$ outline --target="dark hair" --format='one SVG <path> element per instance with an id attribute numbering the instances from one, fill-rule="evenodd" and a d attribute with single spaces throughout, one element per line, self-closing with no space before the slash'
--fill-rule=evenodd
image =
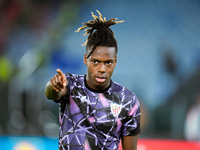
<path id="1" fill-rule="evenodd" d="M 91 20 L 86 23 L 83 23 L 84 26 L 81 27 L 76 30 L 75 32 L 78 32 L 84 29 L 86 32 L 84 35 L 90 34 L 89 35 L 87 39 L 87 40 L 82 46 L 86 45 L 86 51 L 92 48 L 91 52 L 88 54 L 87 58 L 90 56 L 97 46 L 104 46 L 111 47 L 115 47 L 117 53 L 118 48 L 117 47 L 117 42 L 114 35 L 113 31 L 110 28 L 110 26 L 115 25 L 115 24 L 125 22 L 123 21 L 114 21 L 118 19 L 116 18 L 112 18 L 106 21 L 106 18 L 102 16 L 100 12 L 97 9 L 98 15 L 99 13 L 99 18 L 91 12 L 92 16 L 94 19 L 95 20 Z M 89 27 L 88 28 L 90 29 L 85 29 L 85 28 Z"/>

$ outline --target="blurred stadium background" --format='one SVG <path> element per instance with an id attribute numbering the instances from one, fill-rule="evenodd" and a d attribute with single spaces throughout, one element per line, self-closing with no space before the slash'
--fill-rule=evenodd
<path id="1" fill-rule="evenodd" d="M 126 20 L 124 23 L 111 27 L 114 32 L 118 42 L 119 51 L 118 56 L 118 63 L 114 72 L 112 79 L 124 85 L 136 94 L 141 101 L 142 109 L 142 131 L 140 137 L 142 139 L 165 139 L 191 141 L 200 141 L 200 28 L 200 0 L 161 0 L 123 0 L 108 1 L 94 0 L 1 0 L 0 3 L 0 150 L 6 150 L 11 149 L 16 150 L 23 149 L 30 150 L 57 149 L 57 141 L 59 128 L 58 119 L 58 105 L 46 99 L 44 93 L 44 89 L 47 82 L 56 72 L 56 68 L 60 68 L 63 72 L 67 72 L 79 74 L 85 74 L 86 68 L 83 63 L 83 56 L 86 48 L 81 46 L 87 38 L 83 36 L 84 32 L 77 33 L 73 32 L 85 22 L 92 20 L 91 13 L 98 10 L 108 19 L 115 17 L 119 20 Z M 145 150 L 140 147 L 140 150 Z"/>

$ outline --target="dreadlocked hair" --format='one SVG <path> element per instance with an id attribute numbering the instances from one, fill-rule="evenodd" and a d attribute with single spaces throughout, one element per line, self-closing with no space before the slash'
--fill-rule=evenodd
<path id="1" fill-rule="evenodd" d="M 123 21 L 114 21 L 118 19 L 116 18 L 112 18 L 106 21 L 106 18 L 102 16 L 102 14 L 97 10 L 96 10 L 99 15 L 99 17 L 93 14 L 93 12 L 91 12 L 92 16 L 94 19 L 95 20 L 91 20 L 86 23 L 83 23 L 84 26 L 80 27 L 74 32 L 78 32 L 84 29 L 86 32 L 84 35 L 84 36 L 89 34 L 87 40 L 82 46 L 86 45 L 86 51 L 87 51 L 92 48 L 92 49 L 88 55 L 87 58 L 91 57 L 90 56 L 96 48 L 98 46 L 104 46 L 111 47 L 115 47 L 116 52 L 116 54 L 118 49 L 117 46 L 117 42 L 114 35 L 113 31 L 110 28 L 110 26 L 115 25 L 115 24 L 125 22 Z M 85 29 L 86 28 L 90 28 L 89 29 Z"/>

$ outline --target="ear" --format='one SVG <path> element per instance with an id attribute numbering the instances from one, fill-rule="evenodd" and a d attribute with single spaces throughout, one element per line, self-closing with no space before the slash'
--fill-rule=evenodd
<path id="1" fill-rule="evenodd" d="M 117 63 L 117 55 L 115 58 L 115 67 Z"/>
<path id="2" fill-rule="evenodd" d="M 87 56 L 88 55 L 84 54 L 84 63 L 87 67 Z"/>

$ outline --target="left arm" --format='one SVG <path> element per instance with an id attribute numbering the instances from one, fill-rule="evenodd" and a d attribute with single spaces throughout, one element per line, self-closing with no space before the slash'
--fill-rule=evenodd
<path id="1" fill-rule="evenodd" d="M 137 150 L 137 143 L 140 131 L 140 117 L 141 119 L 140 105 L 139 101 L 135 95 L 134 94 L 132 99 L 129 100 L 131 101 L 130 108 L 126 110 L 129 110 L 127 114 L 127 115 L 124 125 L 123 123 L 122 134 L 122 146 L 123 150 Z"/>
<path id="2" fill-rule="evenodd" d="M 137 145 L 138 135 L 134 135 L 136 136 L 123 136 L 122 140 L 122 144 L 123 150 L 137 150 Z"/>

